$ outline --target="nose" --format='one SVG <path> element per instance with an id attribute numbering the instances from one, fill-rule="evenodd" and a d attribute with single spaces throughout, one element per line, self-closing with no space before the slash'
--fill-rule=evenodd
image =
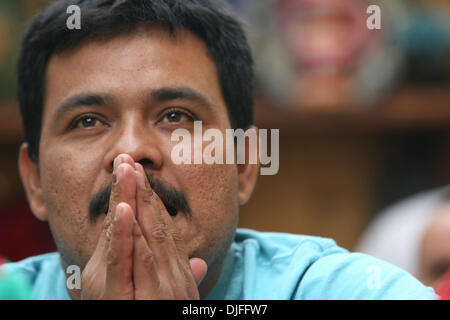
<path id="1" fill-rule="evenodd" d="M 118 125 L 115 133 L 111 135 L 111 146 L 105 156 L 104 164 L 109 173 L 113 171 L 114 159 L 120 154 L 127 154 L 136 162 L 138 162 L 143 165 L 146 170 L 160 170 L 163 163 L 162 146 L 162 142 L 156 133 L 154 128 L 151 128 L 149 124 L 137 119 L 130 119 Z"/>

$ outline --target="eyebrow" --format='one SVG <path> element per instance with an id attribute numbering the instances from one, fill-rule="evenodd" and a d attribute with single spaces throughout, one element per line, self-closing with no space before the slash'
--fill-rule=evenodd
<path id="1" fill-rule="evenodd" d="M 102 106 L 106 106 L 107 103 L 112 100 L 111 96 L 98 94 L 91 94 L 89 93 L 85 94 L 77 94 L 66 99 L 61 103 L 53 119 L 54 124 L 67 113 L 69 112 L 85 106 L 95 106 L 99 107 Z"/>
<path id="2" fill-rule="evenodd" d="M 174 100 L 188 100 L 213 110 L 213 105 L 210 101 L 205 95 L 198 91 L 192 88 L 188 87 L 164 87 L 166 88 L 157 89 L 151 92 L 149 95 L 150 100 L 161 102 L 166 102 Z"/>

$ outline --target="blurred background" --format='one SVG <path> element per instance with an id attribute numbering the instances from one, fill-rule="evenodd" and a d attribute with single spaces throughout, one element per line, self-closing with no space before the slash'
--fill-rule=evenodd
<path id="1" fill-rule="evenodd" d="M 310 234 L 333 238 L 341 246 L 353 251 L 367 227 L 386 208 L 405 198 L 423 191 L 446 186 L 450 181 L 450 1 L 444 0 L 227 0 L 245 24 L 254 53 L 256 65 L 256 123 L 259 128 L 280 128 L 280 169 L 276 176 L 260 176 L 253 198 L 241 211 L 240 226 L 259 230 Z M 0 254 L 14 261 L 36 254 L 54 250 L 48 226 L 33 217 L 28 208 L 17 170 L 17 153 L 23 136 L 20 116 L 15 96 L 15 65 L 22 33 L 30 19 L 50 0 L 0 0 Z M 365 24 L 370 15 L 366 11 L 370 3 L 381 7 L 381 30 L 369 30 Z"/>

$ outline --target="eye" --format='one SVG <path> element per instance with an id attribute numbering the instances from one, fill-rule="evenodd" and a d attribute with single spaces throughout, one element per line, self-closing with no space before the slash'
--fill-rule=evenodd
<path id="1" fill-rule="evenodd" d="M 85 115 L 73 121 L 72 129 L 80 128 L 81 129 L 88 129 L 93 128 L 104 125 L 102 121 L 100 121 L 97 117 L 90 115 Z"/>
<path id="2" fill-rule="evenodd" d="M 186 112 L 179 110 L 170 110 L 164 114 L 162 121 L 166 123 L 179 123 L 184 121 L 188 121 L 193 122 L 195 118 Z"/>

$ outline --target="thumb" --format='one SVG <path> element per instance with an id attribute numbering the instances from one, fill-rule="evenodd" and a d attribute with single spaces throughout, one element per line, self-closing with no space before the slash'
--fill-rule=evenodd
<path id="1" fill-rule="evenodd" d="M 205 261 L 203 259 L 199 258 L 191 258 L 189 261 L 194 278 L 198 286 L 201 282 L 205 276 L 207 272 L 207 265 Z"/>

